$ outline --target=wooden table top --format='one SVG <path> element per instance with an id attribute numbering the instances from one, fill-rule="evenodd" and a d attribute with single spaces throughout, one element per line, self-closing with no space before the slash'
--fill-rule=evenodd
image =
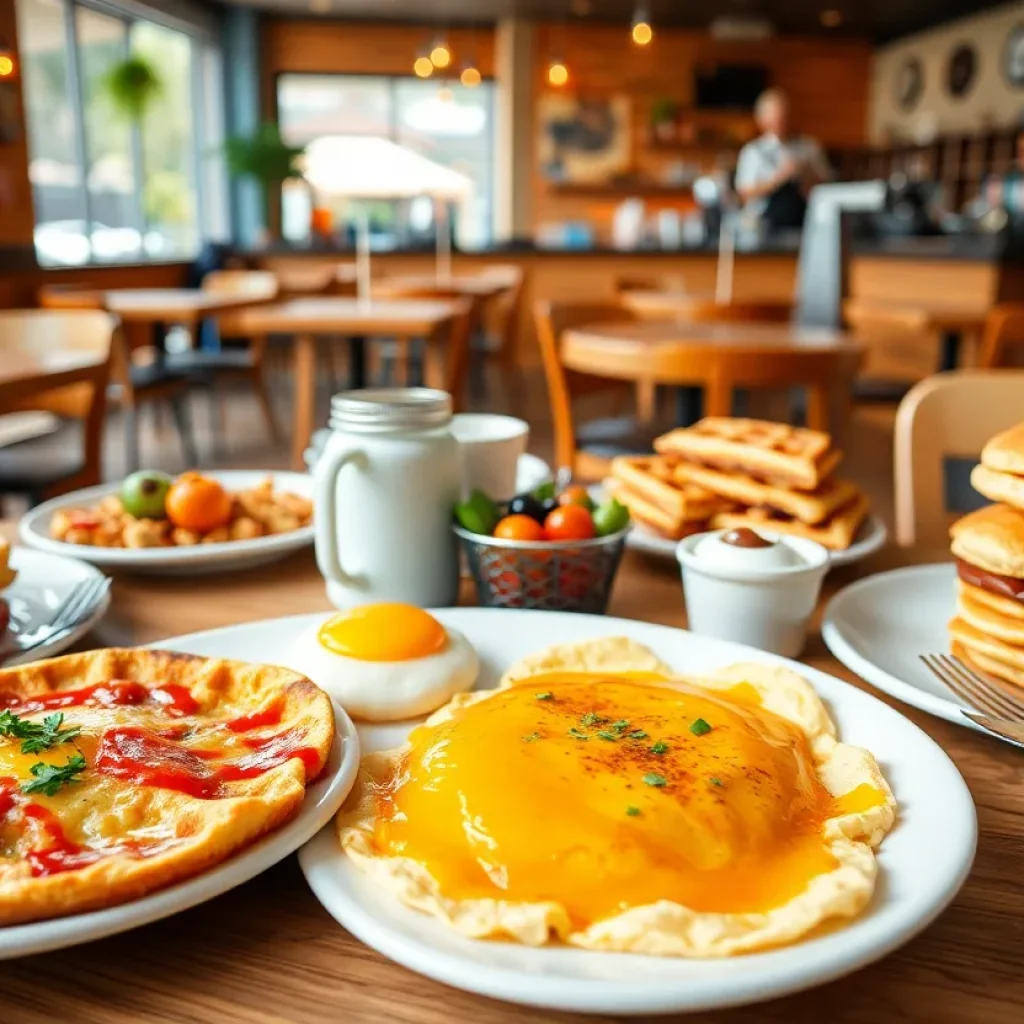
<path id="1" fill-rule="evenodd" d="M 966 305 L 944 301 L 939 295 L 926 301 L 908 303 L 858 299 L 845 301 L 843 308 L 845 320 L 854 328 L 881 326 L 916 332 L 950 331 L 960 333 L 977 333 L 983 328 L 988 309 L 985 303 Z"/>
<path id="2" fill-rule="evenodd" d="M 128 933 L 59 953 L 0 963 L 4 1024 L 51 1024 L 57 1006 L 62 1020 L 85 1024 L 135 1024 L 140 1020 L 202 1024 L 318 1024 L 327 1020 L 397 1024 L 518 1024 L 544 1022 L 567 1024 L 608 1019 L 520 1008 L 447 988 L 397 966 L 358 942 L 332 919 L 309 892 L 293 856 L 257 878 L 201 906 Z M 991 738 L 932 717 L 881 696 L 930 734 L 956 762 L 977 802 L 980 834 L 976 865 L 957 899 L 931 926 L 897 952 L 851 976 L 807 992 L 747 1008 L 676 1019 L 711 1024 L 876 1024 L 880 1021 L 1017 1024 L 1024 1001 L 1020 953 L 1024 946 L 1024 760 L 1018 751 Z M 91 638 L 95 644 L 149 643 L 177 634 L 270 617 L 329 609 L 310 551 L 284 562 L 242 573 L 201 579 L 117 577 L 112 592 L 112 610 Z M 610 614 L 676 626 L 685 624 L 677 567 L 628 551 L 613 592 Z M 861 565 L 836 570 L 827 579 L 823 601 L 857 577 L 907 564 L 947 559 L 949 553 L 887 550 Z M 817 619 L 803 661 L 869 691 L 830 655 L 817 632 Z M 14 524 L 0 522 L 0 533 L 14 538 Z"/>
<path id="3" fill-rule="evenodd" d="M 764 355 L 773 352 L 836 350 L 860 351 L 862 346 L 853 336 L 845 332 L 821 328 L 811 328 L 788 324 L 767 324 L 739 322 L 680 323 L 672 321 L 641 321 L 597 324 L 570 329 L 563 333 L 563 347 L 577 350 L 581 345 L 633 350 L 638 357 L 645 356 L 652 348 L 695 347 L 750 349 Z"/>
<path id="4" fill-rule="evenodd" d="M 246 309 L 239 313 L 237 323 L 244 329 L 255 334 L 284 333 L 311 333 L 366 335 L 393 334 L 405 336 L 428 335 L 460 313 L 459 304 L 449 301 L 423 300 L 376 300 L 366 303 L 354 298 L 325 296 L 301 298 Z"/>
<path id="5" fill-rule="evenodd" d="M 390 275 L 374 280 L 372 287 L 374 295 L 382 297 L 400 297 L 403 292 L 414 291 L 427 291 L 433 289 L 456 292 L 470 298 L 489 298 L 508 290 L 510 283 L 498 277 L 492 277 L 485 275 L 453 275 L 447 278 L 429 274 L 420 275 Z"/>
<path id="6" fill-rule="evenodd" d="M 4 411 L 6 404 L 14 398 L 24 398 L 27 394 L 75 383 L 90 378 L 107 360 L 104 356 L 82 350 L 68 349 L 40 350 L 15 347 L 15 339 L 1 339 L 0 344 L 0 414 Z"/>
<path id="7" fill-rule="evenodd" d="M 216 313 L 239 309 L 270 300 L 272 296 L 245 294 L 221 294 L 190 288 L 131 288 L 102 290 L 90 289 L 60 288 L 49 291 L 46 304 L 51 308 L 78 309 L 105 308 L 127 322 L 147 323 L 162 322 L 178 324 L 192 324 Z"/>
<path id="8" fill-rule="evenodd" d="M 645 318 L 685 318 L 704 308 L 717 305 L 715 295 L 710 292 L 691 292 L 662 290 L 626 289 L 620 293 L 619 300 L 623 306 Z M 761 310 L 766 319 L 787 320 L 793 309 L 792 301 L 769 297 L 745 297 L 735 298 L 732 302 L 721 304 L 724 316 L 730 306 Z"/>

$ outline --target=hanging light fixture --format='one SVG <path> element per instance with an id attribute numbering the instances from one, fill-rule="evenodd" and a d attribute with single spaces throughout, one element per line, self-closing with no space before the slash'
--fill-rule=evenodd
<path id="1" fill-rule="evenodd" d="M 569 72 L 567 66 L 563 61 L 556 59 L 549 64 L 547 71 L 547 80 L 550 85 L 556 87 L 562 87 L 566 85 L 569 79 Z"/>
<path id="2" fill-rule="evenodd" d="M 482 77 L 480 71 L 472 64 L 468 64 L 461 70 L 460 77 L 460 83 L 467 88 L 474 88 L 480 85 L 482 81 Z"/>
<path id="3" fill-rule="evenodd" d="M 638 46 L 646 46 L 653 40 L 653 30 L 651 26 L 649 14 L 645 5 L 640 3 L 635 8 L 631 32 L 633 43 Z"/>
<path id="4" fill-rule="evenodd" d="M 446 41 L 442 38 L 438 38 L 430 52 L 429 58 L 434 67 L 441 69 L 447 68 L 451 61 L 451 53 Z"/>
<path id="5" fill-rule="evenodd" d="M 430 57 L 422 52 L 415 58 L 413 69 L 416 76 L 423 79 L 429 78 L 433 73 L 434 69 L 434 65 Z"/>

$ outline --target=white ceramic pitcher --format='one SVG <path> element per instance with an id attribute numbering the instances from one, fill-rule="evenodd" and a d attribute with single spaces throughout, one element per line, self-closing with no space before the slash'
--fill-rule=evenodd
<path id="1" fill-rule="evenodd" d="M 458 445 L 450 430 L 451 400 L 447 393 L 424 388 L 393 388 L 355 391 L 335 396 L 332 401 L 331 433 L 315 469 L 315 536 L 317 564 L 326 581 L 329 600 L 340 609 L 378 601 L 398 601 L 425 607 L 454 605 L 458 592 L 457 542 L 452 529 L 452 513 L 460 492 L 461 465 Z"/>

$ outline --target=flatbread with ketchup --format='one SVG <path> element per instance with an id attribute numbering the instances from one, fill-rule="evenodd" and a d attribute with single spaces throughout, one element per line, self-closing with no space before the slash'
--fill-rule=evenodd
<path id="1" fill-rule="evenodd" d="M 0 925 L 39 920 L 110 906 L 131 900 L 210 868 L 296 815 L 307 785 L 323 771 L 335 733 L 330 698 L 307 678 L 284 668 L 202 658 L 164 651 L 112 649 L 74 655 L 0 671 Z"/>

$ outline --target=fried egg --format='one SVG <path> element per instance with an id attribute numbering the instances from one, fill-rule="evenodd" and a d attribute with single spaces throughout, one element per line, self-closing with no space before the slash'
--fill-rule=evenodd
<path id="1" fill-rule="evenodd" d="M 839 743 L 826 711 L 810 684 L 786 669 L 739 664 L 702 679 L 659 678 L 655 655 L 632 643 L 611 639 L 550 649 L 512 668 L 499 690 L 459 696 L 411 733 L 405 747 L 363 758 L 361 777 L 338 818 L 342 849 L 374 880 L 406 902 L 474 938 L 509 937 L 534 946 L 557 940 L 586 948 L 681 956 L 729 955 L 791 942 L 827 919 L 854 917 L 873 893 L 877 869 L 873 851 L 894 822 L 896 802 L 869 752 Z"/>
<path id="2" fill-rule="evenodd" d="M 441 624 L 436 618 L 418 607 L 399 603 L 378 603 L 355 608 L 335 615 L 306 629 L 298 638 L 288 656 L 287 666 L 306 675 L 334 697 L 352 717 L 369 721 L 392 721 L 427 714 L 474 685 L 479 671 L 479 657 L 462 633 Z"/>

